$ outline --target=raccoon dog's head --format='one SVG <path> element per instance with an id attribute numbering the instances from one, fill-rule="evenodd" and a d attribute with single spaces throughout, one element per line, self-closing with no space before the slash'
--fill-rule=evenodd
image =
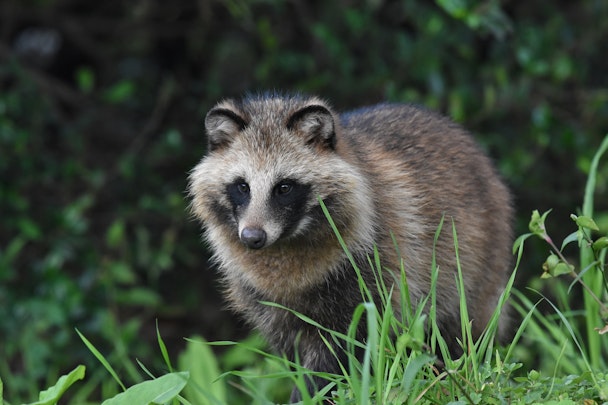
<path id="1" fill-rule="evenodd" d="M 340 155 L 337 122 L 334 114 L 323 101 L 313 98 L 270 96 L 269 95 L 221 102 L 206 115 L 205 124 L 208 140 L 208 154 L 194 169 L 190 177 L 190 190 L 193 212 L 206 226 L 207 238 L 217 250 L 228 242 L 252 250 L 285 245 L 297 241 L 302 248 L 324 243 L 333 234 L 318 202 L 319 197 L 324 201 L 339 228 L 356 239 L 370 227 L 364 218 L 370 217 L 372 210 L 365 179 L 356 166 Z"/>

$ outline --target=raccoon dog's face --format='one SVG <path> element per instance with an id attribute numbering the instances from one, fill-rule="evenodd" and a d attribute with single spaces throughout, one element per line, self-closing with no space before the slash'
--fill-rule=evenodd
<path id="1" fill-rule="evenodd" d="M 324 200 L 335 220 L 345 227 L 351 226 L 349 218 L 356 216 L 352 210 L 364 184 L 360 173 L 336 153 L 336 128 L 334 116 L 326 105 L 318 99 L 260 97 L 241 101 L 226 101 L 219 104 L 208 113 L 205 123 L 209 144 L 209 153 L 192 172 L 190 188 L 193 211 L 206 225 L 208 239 L 216 249 L 227 242 L 237 242 L 251 251 L 288 243 L 305 238 L 305 244 L 314 244 L 331 232 L 317 198 Z"/>

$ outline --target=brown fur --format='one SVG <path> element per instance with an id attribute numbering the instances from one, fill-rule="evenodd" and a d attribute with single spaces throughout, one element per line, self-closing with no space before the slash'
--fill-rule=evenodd
<path id="1" fill-rule="evenodd" d="M 211 150 L 190 175 L 193 213 L 204 223 L 206 235 L 225 280 L 228 298 L 234 309 L 255 325 L 277 349 L 294 358 L 294 342 L 300 333 L 299 350 L 303 365 L 315 370 L 339 372 L 336 360 L 319 337 L 317 330 L 283 310 L 262 305 L 258 301 L 274 301 L 305 314 L 325 326 L 345 332 L 355 307 L 362 299 L 353 269 L 320 209 L 317 196 L 323 200 L 368 284 L 373 284 L 374 276 L 367 259 L 376 243 L 383 266 L 397 272 L 403 258 L 411 300 L 418 303 L 430 290 L 434 235 L 443 215 L 446 220 L 435 251 L 439 272 L 437 288 L 437 318 L 441 330 L 455 352 L 460 331 L 459 299 L 456 287 L 456 263 L 451 221 L 456 225 L 469 314 L 476 337 L 484 330 L 509 276 L 512 212 L 510 195 L 489 160 L 462 128 L 434 112 L 408 105 L 384 104 L 337 116 L 323 100 L 298 96 L 265 95 L 218 103 L 205 119 Z M 276 188 L 284 180 L 297 180 L 295 187 L 305 198 L 284 206 Z M 244 230 L 264 235 L 264 247 L 253 246 L 260 240 L 246 241 Z M 498 335 L 506 335 L 508 316 L 502 317 Z M 228 184 L 236 191 L 239 182 L 247 184 L 248 194 L 228 190 Z M 395 235 L 401 256 L 397 254 L 390 232 Z M 315 379 L 309 389 L 324 383 Z"/>

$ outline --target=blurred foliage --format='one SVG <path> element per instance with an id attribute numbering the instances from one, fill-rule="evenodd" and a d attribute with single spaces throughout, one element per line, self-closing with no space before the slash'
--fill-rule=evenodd
<path id="1" fill-rule="evenodd" d="M 530 210 L 554 208 L 560 218 L 577 209 L 592 155 L 608 128 L 608 3 L 604 1 L 479 1 L 343 0 L 334 2 L 289 0 L 212 0 L 88 2 L 73 0 L 6 0 L 0 6 L 0 332 L 0 369 L 7 397 L 17 402 L 80 363 L 92 361 L 73 330 L 77 326 L 117 363 L 126 358 L 145 357 L 154 338 L 153 319 L 158 318 L 161 332 L 174 351 L 183 345 L 182 337 L 201 332 L 208 339 L 233 337 L 242 330 L 223 308 L 197 225 L 189 218 L 185 193 L 187 172 L 205 152 L 201 117 L 217 99 L 272 88 L 320 94 L 341 110 L 385 100 L 421 103 L 445 113 L 472 130 L 493 157 L 515 193 L 522 233 Z M 608 227 L 608 168 L 605 164 L 598 175 L 598 193 L 595 219 L 604 233 Z M 535 270 L 542 261 L 543 251 L 528 266 Z M 558 239 L 569 231 L 555 229 Z M 126 366 L 123 373 L 136 374 Z"/>

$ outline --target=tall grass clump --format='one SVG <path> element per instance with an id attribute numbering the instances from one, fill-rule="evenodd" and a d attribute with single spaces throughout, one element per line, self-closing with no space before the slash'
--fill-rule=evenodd
<path id="1" fill-rule="evenodd" d="M 467 403 L 488 403 L 506 393 L 495 387 L 507 387 L 512 373 L 521 365 L 510 362 L 496 345 L 494 339 L 498 324 L 498 319 L 513 286 L 514 273 L 484 334 L 477 340 L 473 339 L 467 309 L 462 270 L 459 265 L 457 282 L 461 295 L 462 337 L 463 357 L 452 358 L 447 345 L 435 323 L 436 285 L 439 269 L 434 260 L 430 269 L 433 276 L 431 291 L 421 303 L 410 302 L 406 274 L 402 263 L 398 270 L 400 277 L 392 277 L 400 288 L 387 284 L 383 275 L 388 272 L 395 276 L 394 271 L 383 267 L 377 249 L 368 258 L 368 264 L 376 276 L 375 285 L 366 285 L 358 267 L 326 209 L 321 202 L 326 215 L 349 259 L 358 278 L 363 301 L 354 311 L 351 324 L 346 333 L 334 331 L 306 316 L 272 302 L 264 304 L 284 309 L 327 334 L 326 343 L 331 350 L 346 350 L 348 362 L 340 364 L 341 374 L 318 373 L 303 369 L 298 363 L 257 349 L 252 349 L 277 368 L 271 377 L 288 380 L 302 391 L 305 404 L 331 403 L 336 404 L 394 404 L 443 403 L 463 401 Z M 265 378 L 250 372 L 233 371 L 225 373 L 224 378 L 239 377 L 254 403 L 265 403 L 264 393 L 256 390 L 253 381 Z M 331 383 L 311 397 L 305 390 L 306 378 L 313 374 L 327 379 Z M 368 334 L 364 342 L 355 338 L 357 329 L 364 324 Z M 393 294 L 400 294 L 401 308 L 392 308 Z M 435 244 L 444 225 L 442 218 L 435 235 Z M 458 252 L 456 227 L 452 224 L 452 231 Z M 380 299 L 374 302 L 372 288 L 376 289 Z M 241 346 L 233 342 L 218 342 L 219 345 Z M 362 356 L 354 355 L 363 352 Z"/>
<path id="2" fill-rule="evenodd" d="M 541 214 L 537 211 L 533 211 L 529 226 L 530 232 L 519 237 L 513 249 L 520 249 L 528 237 L 537 236 L 548 244 L 550 252 L 542 267 L 541 279 L 570 278 L 570 283 L 552 282 L 547 292 L 534 290 L 530 294 L 516 293 L 518 299 L 515 306 L 529 321 L 526 332 L 530 347 L 542 350 L 542 355 L 537 357 L 536 362 L 539 369 L 546 374 L 556 377 L 566 375 L 586 376 L 600 400 L 608 401 L 608 384 L 606 372 L 608 368 L 608 284 L 606 256 L 608 249 L 608 230 L 601 231 L 594 218 L 594 198 L 600 158 L 608 149 L 608 136 L 606 136 L 591 163 L 581 212 L 571 215 L 575 230 L 565 238 L 560 245 L 556 244 L 548 233 L 546 220 L 550 211 Z M 578 249 L 578 264 L 569 258 L 572 254 L 566 254 L 565 249 L 574 244 Z M 546 313 L 537 309 L 542 304 L 550 309 Z M 530 296 L 537 296 L 536 303 Z"/>

